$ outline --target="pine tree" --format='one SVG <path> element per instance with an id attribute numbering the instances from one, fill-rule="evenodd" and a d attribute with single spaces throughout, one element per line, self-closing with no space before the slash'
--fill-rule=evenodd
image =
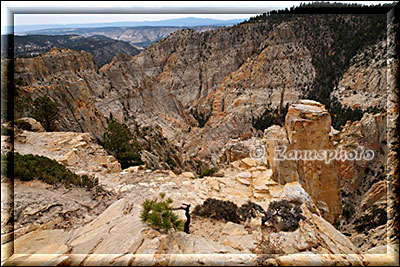
<path id="1" fill-rule="evenodd" d="M 142 203 L 142 211 L 140 217 L 142 221 L 149 224 L 153 228 L 157 230 L 164 230 L 167 232 L 172 228 L 178 231 L 182 231 L 184 223 L 179 218 L 176 214 L 172 212 L 171 204 L 173 203 L 173 200 L 170 198 L 163 200 L 165 196 L 165 193 L 159 193 L 160 200 L 155 199 L 151 200 L 147 199 Z"/>
<path id="2" fill-rule="evenodd" d="M 46 95 L 44 95 L 44 96 L 36 98 L 34 101 L 33 106 L 33 110 L 32 117 L 41 123 L 44 128 L 48 131 L 54 131 L 54 121 L 57 117 L 59 113 L 59 110 L 56 104 Z"/>
<path id="3" fill-rule="evenodd" d="M 120 162 L 122 168 L 126 168 L 132 166 L 143 164 L 139 152 L 141 149 L 140 145 L 134 138 L 128 127 L 124 124 L 119 123 L 119 122 L 111 117 L 108 121 L 108 126 L 106 131 L 103 137 L 103 146 L 110 154 L 114 155 L 116 159 Z"/>

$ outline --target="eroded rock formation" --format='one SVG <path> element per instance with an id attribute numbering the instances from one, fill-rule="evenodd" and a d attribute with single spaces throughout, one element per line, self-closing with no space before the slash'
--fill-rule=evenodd
<path id="1" fill-rule="evenodd" d="M 316 204 L 324 213 L 324 217 L 333 224 L 342 213 L 340 191 L 340 174 L 338 164 L 335 159 L 328 162 L 327 155 L 321 157 L 322 153 L 326 153 L 334 147 L 329 135 L 331 131 L 331 118 L 329 113 L 322 104 L 309 100 L 301 100 L 290 106 L 285 121 L 285 127 L 274 126 L 266 130 L 268 161 L 271 167 L 274 171 L 276 181 L 283 184 L 295 181 L 299 181 Z"/>

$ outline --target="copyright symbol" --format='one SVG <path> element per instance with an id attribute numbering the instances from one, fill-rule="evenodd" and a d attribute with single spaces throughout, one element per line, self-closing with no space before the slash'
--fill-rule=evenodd
<path id="1" fill-rule="evenodd" d="M 257 145 L 255 146 L 251 149 L 250 154 L 251 158 L 256 159 L 254 160 L 258 160 L 264 157 L 265 155 L 265 149 L 264 147 L 260 145 Z"/>

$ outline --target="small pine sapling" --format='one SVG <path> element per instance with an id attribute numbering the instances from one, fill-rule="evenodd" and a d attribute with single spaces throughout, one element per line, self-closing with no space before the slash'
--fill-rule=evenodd
<path id="1" fill-rule="evenodd" d="M 164 230 L 168 233 L 171 228 L 178 231 L 182 231 L 184 223 L 179 218 L 176 214 L 172 212 L 171 204 L 173 203 L 173 200 L 170 198 L 163 200 L 165 196 L 165 193 L 159 193 L 160 200 L 155 199 L 151 200 L 147 199 L 142 203 L 142 211 L 140 217 L 142 221 L 148 224 L 153 228 L 157 230 Z"/>

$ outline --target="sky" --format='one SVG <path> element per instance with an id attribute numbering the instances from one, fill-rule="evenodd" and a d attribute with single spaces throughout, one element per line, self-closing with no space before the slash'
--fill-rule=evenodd
<path id="1" fill-rule="evenodd" d="M 237 18 L 246 19 L 256 14 L 259 14 L 272 9 L 278 9 L 295 6 L 301 3 L 307 3 L 313 1 L 94 1 L 1 1 L 1 17 L 2 33 L 5 26 L 12 24 L 12 20 L 8 19 L 6 15 L 9 14 L 10 10 L 14 13 L 14 25 L 55 24 L 90 23 L 103 22 L 136 21 L 143 21 L 147 20 L 154 21 L 175 18 L 194 17 L 224 19 L 232 19 Z M 391 3 L 394 1 L 336 1 L 342 2 L 368 4 Z M 86 12 L 92 12 L 115 13 L 113 14 L 74 14 Z M 56 13 L 68 12 L 73 14 L 53 14 Z M 48 14 L 26 14 L 28 13 L 50 13 Z M 146 14 L 126 14 L 128 13 L 148 13 Z M 187 14 L 175 14 L 184 12 Z M 116 13 L 125 13 L 123 14 L 114 14 Z"/>

